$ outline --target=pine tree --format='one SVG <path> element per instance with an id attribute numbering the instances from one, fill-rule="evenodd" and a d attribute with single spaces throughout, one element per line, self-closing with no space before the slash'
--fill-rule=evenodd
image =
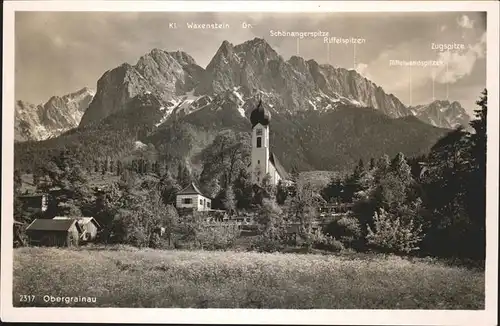
<path id="1" fill-rule="evenodd" d="M 191 176 L 188 169 L 184 164 L 180 163 L 179 162 L 178 168 L 177 181 L 179 185 L 183 188 L 186 187 L 192 182 L 191 177 Z"/>
<path id="2" fill-rule="evenodd" d="M 395 157 L 392 161 L 391 164 L 391 169 L 396 175 L 405 185 L 409 185 L 411 183 L 412 179 L 412 175 L 411 168 L 406 161 L 404 154 L 400 152 Z"/>
<path id="3" fill-rule="evenodd" d="M 376 166 L 376 160 L 372 157 L 370 160 L 370 164 L 369 169 L 370 171 L 374 169 Z"/>
<path id="4" fill-rule="evenodd" d="M 123 173 L 123 165 L 120 159 L 119 161 L 118 159 L 117 164 L 116 171 L 116 175 L 119 176 Z"/>
<path id="5" fill-rule="evenodd" d="M 175 204 L 176 199 L 176 195 L 179 190 L 181 190 L 181 188 L 177 182 L 171 175 L 169 171 L 166 171 L 164 175 L 162 176 L 158 185 L 160 193 L 161 193 L 165 204 L 167 205 L 171 205 Z"/>

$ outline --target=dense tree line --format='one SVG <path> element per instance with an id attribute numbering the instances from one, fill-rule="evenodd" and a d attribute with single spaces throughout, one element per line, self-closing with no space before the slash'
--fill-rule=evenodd
<path id="1" fill-rule="evenodd" d="M 400 252 L 418 251 L 423 254 L 466 257 L 476 259 L 484 259 L 485 253 L 486 161 L 486 132 L 487 94 L 486 89 L 477 103 L 479 107 L 475 112 L 476 118 L 470 123 L 475 132 L 470 132 L 461 127 L 451 131 L 437 142 L 431 149 L 429 154 L 412 159 L 407 159 L 400 153 L 391 160 L 387 155 L 377 160 L 372 159 L 367 169 L 361 160 L 352 173 L 344 178 L 334 178 L 322 193 L 326 200 L 337 202 L 348 202 L 353 204 L 353 211 L 356 221 L 349 222 L 354 226 L 358 222 L 362 232 L 358 235 L 364 239 L 364 245 L 371 245 L 387 251 Z M 337 224 L 331 227 L 337 231 L 343 227 Z"/>

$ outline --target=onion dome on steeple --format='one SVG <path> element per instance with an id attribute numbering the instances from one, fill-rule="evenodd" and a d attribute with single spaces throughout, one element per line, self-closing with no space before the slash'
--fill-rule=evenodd
<path id="1" fill-rule="evenodd" d="M 259 100 L 258 106 L 252 111 L 250 115 L 250 120 L 252 125 L 252 129 L 256 125 L 260 123 L 260 124 L 265 126 L 268 125 L 271 119 L 271 115 L 269 111 L 265 108 L 262 105 L 262 100 Z"/>

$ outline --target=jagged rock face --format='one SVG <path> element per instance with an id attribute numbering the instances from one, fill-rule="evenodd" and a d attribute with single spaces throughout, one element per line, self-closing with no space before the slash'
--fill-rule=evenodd
<path id="1" fill-rule="evenodd" d="M 130 100 L 140 94 L 152 94 L 162 103 L 164 115 L 156 124 L 160 125 L 172 117 L 184 116 L 204 108 L 215 110 L 226 101 L 235 102 L 234 106 L 243 117 L 248 116 L 248 104 L 263 96 L 273 113 L 294 113 L 308 111 L 328 112 L 342 106 L 359 107 L 370 107 L 396 119 L 413 114 L 395 95 L 385 93 L 383 89 L 362 76 L 355 71 L 339 68 L 294 56 L 286 61 L 263 39 L 256 38 L 238 45 L 224 41 L 206 68 L 199 67 L 192 57 L 181 51 L 171 52 L 155 49 L 140 58 L 135 66 L 124 64 L 105 73 L 98 82 L 96 95 L 81 121 L 81 127 L 100 120 L 125 108 Z M 440 127 L 446 124 L 435 123 Z"/>
<path id="2" fill-rule="evenodd" d="M 426 105 L 419 105 L 414 107 L 410 107 L 411 113 L 422 121 L 435 126 L 443 128 L 452 129 L 461 126 L 468 128 L 469 127 L 470 117 L 458 101 L 451 102 L 444 100 L 438 100 Z"/>
<path id="3" fill-rule="evenodd" d="M 36 105 L 21 101 L 16 101 L 15 110 L 15 141 L 27 141 L 32 140 L 37 141 L 55 137 L 70 129 L 77 127 L 94 96 L 94 91 L 88 88 L 84 88 L 76 92 L 62 96 L 63 97 L 55 96 L 51 97 L 45 104 Z"/>
<path id="4" fill-rule="evenodd" d="M 194 94 L 206 94 L 219 93 L 225 90 L 240 86 L 251 91 L 258 90 L 273 93 L 280 99 L 280 104 L 291 112 L 311 109 L 316 110 L 327 110 L 336 108 L 340 104 L 350 104 L 373 107 L 392 117 L 402 117 L 410 114 L 407 108 L 395 97 L 387 94 L 379 87 L 354 71 L 340 68 L 335 68 L 329 65 L 320 65 L 313 60 L 306 61 L 302 58 L 293 55 L 287 62 L 280 56 L 262 39 L 256 39 L 234 46 L 225 40 L 207 67 L 205 78 L 196 90 Z"/>
<path id="5" fill-rule="evenodd" d="M 141 57 L 135 66 L 124 64 L 112 70 L 106 72 L 98 81 L 96 95 L 79 124 L 83 126 L 102 119 L 123 109 L 131 99 L 140 94 L 153 94 L 163 103 L 167 103 L 180 95 L 185 94 L 193 89 L 203 77 L 204 69 L 196 65 L 194 59 L 184 52 L 168 52 L 154 48 L 151 52 Z"/>

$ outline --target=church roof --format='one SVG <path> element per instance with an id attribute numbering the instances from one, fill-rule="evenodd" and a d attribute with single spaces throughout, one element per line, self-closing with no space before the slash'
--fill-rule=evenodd
<path id="1" fill-rule="evenodd" d="M 268 125 L 271 119 L 271 117 L 270 113 L 267 109 L 263 107 L 262 102 L 261 100 L 260 100 L 257 107 L 252 111 L 250 115 L 250 120 L 252 125 L 252 129 L 256 125 L 260 123 L 262 125 Z"/>
<path id="2" fill-rule="evenodd" d="M 270 152 L 270 157 L 269 161 L 276 169 L 278 173 L 281 177 L 283 180 L 288 179 L 289 176 L 284 167 L 283 167 L 274 153 Z M 251 166 L 251 163 L 250 163 L 246 166 L 249 167 Z"/>
<path id="3" fill-rule="evenodd" d="M 281 164 L 275 154 L 271 152 L 269 161 L 273 164 L 276 169 L 278 173 L 281 177 L 283 179 L 287 179 L 288 177 L 288 175 L 285 169 Z"/>
<path id="4" fill-rule="evenodd" d="M 202 193 L 194 183 L 192 183 L 186 187 L 178 192 L 177 195 L 183 195 L 194 194 L 198 194 L 203 196 L 209 198 Z"/>

